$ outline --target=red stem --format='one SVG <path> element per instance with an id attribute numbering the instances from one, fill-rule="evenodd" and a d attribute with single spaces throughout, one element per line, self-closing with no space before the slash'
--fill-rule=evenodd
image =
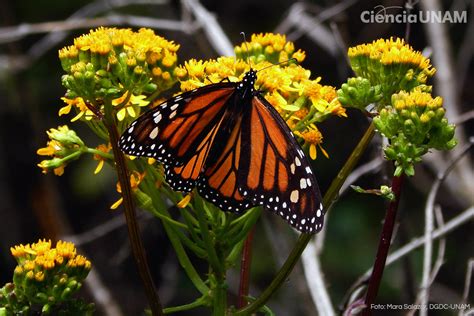
<path id="1" fill-rule="evenodd" d="M 238 302 L 237 307 L 241 308 L 247 305 L 247 297 L 249 293 L 249 285 L 250 273 L 252 254 L 252 243 L 255 229 L 255 225 L 249 232 L 245 241 L 243 250 L 242 255 L 241 264 L 240 279 L 240 283 L 238 297 Z"/>
<path id="2" fill-rule="evenodd" d="M 385 218 L 377 252 L 371 277 L 369 281 L 368 287 L 365 299 L 365 305 L 366 307 L 362 313 L 363 316 L 369 316 L 372 314 L 371 307 L 377 295 L 384 269 L 389 249 L 396 217 L 404 177 L 403 173 L 401 176 L 394 176 L 392 180 L 392 190 L 395 196 L 394 200 L 390 202 Z"/>
<path id="3" fill-rule="evenodd" d="M 116 168 L 120 184 L 121 184 L 125 216 L 127 225 L 129 238 L 133 255 L 137 265 L 138 269 L 150 307 L 151 312 L 153 316 L 159 316 L 163 315 L 162 306 L 154 284 L 152 276 L 147 262 L 143 244 L 139 230 L 138 224 L 136 218 L 136 214 L 133 199 L 133 195 L 129 180 L 129 176 L 124 155 L 120 150 L 118 146 L 119 137 L 116 125 L 105 122 L 108 131 L 116 165 Z"/>

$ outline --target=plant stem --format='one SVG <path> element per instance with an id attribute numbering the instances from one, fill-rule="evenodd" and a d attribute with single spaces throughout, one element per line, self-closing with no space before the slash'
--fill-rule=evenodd
<path id="1" fill-rule="evenodd" d="M 124 155 L 120 150 L 118 146 L 119 137 L 112 113 L 107 113 L 104 122 L 107 128 L 109 135 L 115 160 L 118 178 L 121 186 L 123 199 L 124 210 L 132 252 L 136 262 L 140 276 L 141 277 L 152 314 L 159 316 L 163 315 L 162 306 L 154 285 L 152 277 L 147 263 L 143 245 L 139 231 L 133 199 L 133 196 L 130 184 L 128 172 Z"/>
<path id="2" fill-rule="evenodd" d="M 261 294 L 257 299 L 250 304 L 240 309 L 234 313 L 235 316 L 248 315 L 257 310 L 266 303 L 268 299 L 272 296 L 275 291 L 279 289 L 290 273 L 313 235 L 309 234 L 301 234 L 296 244 L 285 262 L 271 283 Z M 373 136 L 375 128 L 372 122 L 367 129 L 363 136 L 338 174 L 331 184 L 323 199 L 323 205 L 326 210 L 328 210 L 337 198 L 339 191 L 345 180 L 359 160 L 362 154 L 365 150 Z"/>
<path id="3" fill-rule="evenodd" d="M 215 271 L 214 275 L 216 284 L 213 290 L 212 299 L 213 297 L 213 311 L 212 316 L 222 316 L 226 315 L 227 303 L 227 287 L 225 281 L 225 272 Z"/>
<path id="4" fill-rule="evenodd" d="M 394 176 L 392 179 L 392 189 L 395 196 L 394 200 L 390 202 L 385 218 L 381 235 L 377 252 L 371 277 L 369 281 L 368 287 L 365 299 L 365 308 L 362 314 L 364 316 L 368 316 L 372 313 L 370 307 L 377 295 L 384 269 L 390 245 L 397 212 L 404 177 L 403 173 L 401 176 Z"/>
<path id="5" fill-rule="evenodd" d="M 247 297 L 249 293 L 249 284 L 250 274 L 252 255 L 252 243 L 254 235 L 255 227 L 254 225 L 248 234 L 244 244 L 244 247 L 242 253 L 241 265 L 240 276 L 240 283 L 238 297 L 238 302 L 237 307 L 241 308 L 247 305 Z"/>

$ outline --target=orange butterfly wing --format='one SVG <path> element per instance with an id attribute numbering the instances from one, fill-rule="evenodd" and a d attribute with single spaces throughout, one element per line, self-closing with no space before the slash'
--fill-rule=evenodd
<path id="1" fill-rule="evenodd" d="M 224 146 L 215 146 L 210 156 L 218 159 L 208 159 L 206 168 L 202 176 L 197 183 L 198 192 L 207 199 L 223 210 L 240 213 L 254 205 L 250 201 L 244 198 L 239 191 L 240 185 L 238 175 L 240 164 L 241 150 L 242 146 L 241 142 L 242 126 L 242 116 L 240 115 L 226 121 L 233 120 L 231 124 L 233 127 L 229 133 L 225 135 L 227 140 Z"/>
<path id="2" fill-rule="evenodd" d="M 242 126 L 242 144 L 239 173 L 239 186 L 242 195 L 254 204 L 263 205 L 266 209 L 276 213 L 285 219 L 294 227 L 303 232 L 314 233 L 320 230 L 323 224 L 323 209 L 318 186 L 308 160 L 294 136 L 276 110 L 258 92 L 253 99 L 251 109 L 245 115 Z"/>
<path id="3" fill-rule="evenodd" d="M 234 91 L 234 83 L 217 83 L 184 93 L 170 99 L 145 113 L 130 125 L 120 138 L 119 144 L 122 150 L 128 155 L 152 157 L 163 163 L 173 166 L 180 166 L 186 163 L 195 156 L 207 142 L 212 142 L 212 136 L 213 130 L 217 130 L 225 110 L 225 104 Z M 196 160 L 201 162 L 203 157 L 197 156 Z"/>

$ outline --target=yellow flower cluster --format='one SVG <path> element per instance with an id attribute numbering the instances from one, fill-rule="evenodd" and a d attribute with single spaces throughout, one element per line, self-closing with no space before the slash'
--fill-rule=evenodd
<path id="1" fill-rule="evenodd" d="M 357 77 L 349 79 L 347 84 L 343 85 L 339 93 L 339 97 L 345 106 L 350 106 L 364 108 L 371 103 L 375 103 L 378 111 L 385 106 L 389 105 L 393 94 L 402 91 L 411 91 L 417 87 L 425 85 L 429 77 L 433 76 L 436 70 L 430 63 L 430 60 L 422 55 L 421 52 L 415 50 L 402 39 L 396 38 L 379 39 L 369 44 L 364 44 L 349 48 L 348 55 L 350 60 L 351 66 Z"/>
<path id="2" fill-rule="evenodd" d="M 377 130 L 390 140 L 388 145 L 384 148 L 385 155 L 388 159 L 394 160 L 397 167 L 394 174 L 399 175 L 403 172 L 411 177 L 414 173 L 414 164 L 421 161 L 422 156 L 431 149 L 444 150 L 451 150 L 456 144 L 456 139 L 454 138 L 455 126 L 448 123 L 445 114 L 445 110 L 442 106 L 442 97 L 433 97 L 425 88 L 420 86 L 409 92 L 403 91 L 392 95 L 391 100 L 391 105 L 382 109 L 379 114 L 373 120 Z"/>
<path id="3" fill-rule="evenodd" d="M 176 65 L 177 59 L 176 53 L 180 46 L 166 40 L 162 37 L 158 36 L 150 29 L 143 28 L 135 32 L 130 29 L 122 29 L 101 27 L 95 30 L 92 30 L 87 34 L 81 36 L 75 39 L 73 45 L 62 48 L 59 52 L 59 56 L 61 60 L 70 59 L 80 58 L 81 52 L 89 52 L 93 58 L 95 54 L 108 57 L 107 63 L 115 64 L 120 56 L 121 53 L 125 53 L 127 62 L 130 66 L 143 61 L 152 67 L 152 71 L 156 74 L 160 74 L 164 78 L 169 78 L 170 74 L 166 74 L 167 69 Z M 159 61 L 166 69 L 157 69 Z"/>
<path id="4" fill-rule="evenodd" d="M 294 58 L 300 64 L 306 57 L 304 52 L 300 50 L 295 51 L 294 43 L 287 41 L 286 36 L 281 34 L 265 33 L 259 34 L 252 34 L 250 42 L 245 42 L 240 45 L 235 47 L 234 51 L 238 59 L 242 59 L 246 60 L 248 56 L 251 63 L 258 63 L 265 60 L 272 63 L 284 62 Z"/>
<path id="5" fill-rule="evenodd" d="M 338 101 L 335 87 L 320 84 L 321 78 L 311 79 L 311 72 L 303 67 L 293 64 L 287 66 L 273 65 L 265 60 L 253 66 L 257 69 L 264 69 L 258 73 L 258 78 L 256 82 L 256 87 L 261 90 L 265 98 L 273 105 L 294 132 L 304 140 L 306 144 L 310 146 L 313 160 L 316 156 L 315 148 L 322 143 L 322 137 L 307 136 L 319 132 L 314 124 L 322 121 L 331 115 L 346 116 L 345 110 Z M 242 60 L 229 57 L 221 57 L 215 60 L 203 61 L 190 60 L 182 66 L 178 67 L 175 73 L 181 84 L 181 91 L 188 91 L 212 83 L 220 82 L 225 79 L 235 82 L 240 81 L 250 68 L 249 64 Z"/>
<path id="6" fill-rule="evenodd" d="M 44 280 L 48 273 L 47 271 L 54 271 L 53 273 L 79 273 L 82 275 L 84 271 L 87 273 L 91 268 L 91 262 L 83 256 L 77 254 L 74 244 L 70 242 L 58 241 L 55 248 L 51 247 L 51 240 L 40 240 L 36 243 L 24 245 L 18 245 L 10 249 L 12 254 L 19 263 L 15 270 L 15 275 L 24 275 L 29 279 L 34 279 L 40 282 Z"/>
<path id="7" fill-rule="evenodd" d="M 41 161 L 38 165 L 45 174 L 50 170 L 54 170 L 54 174 L 60 176 L 64 173 L 64 169 L 68 161 L 77 159 L 81 153 L 82 148 L 85 146 L 81 139 L 77 135 L 74 131 L 69 129 L 68 126 L 64 125 L 57 128 L 51 128 L 47 133 L 49 140 L 46 147 L 37 149 L 37 154 L 41 156 L 50 156 L 54 158 Z"/>
<path id="8" fill-rule="evenodd" d="M 399 111 L 407 108 L 416 107 L 427 108 L 433 110 L 435 110 L 442 107 L 442 98 L 438 96 L 434 98 L 432 96 L 430 93 L 419 90 L 421 89 L 416 89 L 409 93 L 404 91 L 403 91 L 393 96 L 392 101 L 392 105 Z"/>
<path id="9" fill-rule="evenodd" d="M 177 63 L 177 51 L 180 46 L 155 34 L 152 30 L 143 28 L 135 32 L 129 29 L 105 28 L 101 27 L 75 39 L 73 45 L 60 49 L 59 54 L 62 66 L 66 73 L 62 78 L 62 83 L 67 89 L 67 98 L 63 98 L 67 105 L 60 110 L 60 115 L 70 113 L 72 106 L 79 112 L 72 120 L 83 118 L 89 120 L 95 115 L 100 116 L 105 100 L 114 99 L 113 105 L 117 108 L 117 115 L 120 121 L 128 115 L 135 118 L 140 106 L 149 104 L 144 99 L 152 93 L 158 93 L 171 87 L 175 81 L 174 73 Z"/>
<path id="10" fill-rule="evenodd" d="M 426 76 L 432 76 L 436 70 L 431 65 L 429 59 L 425 57 L 418 51 L 414 51 L 410 45 L 406 44 L 404 40 L 399 38 L 395 39 L 392 38 L 388 39 L 379 39 L 369 44 L 364 44 L 349 48 L 348 53 L 349 58 L 361 56 L 366 56 L 373 60 L 379 60 L 383 65 L 400 64 L 409 64 L 425 73 Z"/>

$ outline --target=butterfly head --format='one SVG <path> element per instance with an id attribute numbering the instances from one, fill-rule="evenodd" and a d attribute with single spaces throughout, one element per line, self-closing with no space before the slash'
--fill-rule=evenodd
<path id="1" fill-rule="evenodd" d="M 244 75 L 244 78 L 237 85 L 236 89 L 241 96 L 242 98 L 253 97 L 256 90 L 255 91 L 254 85 L 257 79 L 257 73 L 255 70 L 251 69 Z"/>

